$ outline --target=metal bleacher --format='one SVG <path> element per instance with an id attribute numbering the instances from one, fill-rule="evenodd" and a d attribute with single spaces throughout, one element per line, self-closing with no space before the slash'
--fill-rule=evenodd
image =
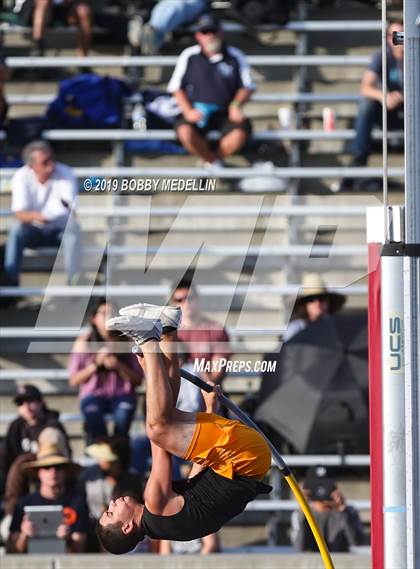
<path id="1" fill-rule="evenodd" d="M 227 238 L 207 241 L 200 251 L 206 262 L 203 271 L 208 281 L 198 286 L 200 296 L 209 299 L 206 308 L 217 317 L 218 301 L 234 293 L 235 300 L 252 293 L 256 315 L 276 300 L 275 309 L 286 315 L 287 298 L 296 294 L 302 273 L 312 267 L 313 258 L 318 259 L 315 268 L 333 274 L 334 290 L 346 292 L 351 309 L 365 306 L 366 284 L 362 279 L 365 268 L 364 215 L 369 201 L 359 196 L 337 196 L 337 203 L 329 204 L 330 196 L 305 195 L 312 182 L 343 177 L 378 178 L 383 172 L 378 164 L 361 168 L 348 168 L 339 160 L 315 161 L 316 150 L 337 155 L 344 149 L 337 144 L 354 139 L 354 130 L 343 122 L 354 115 L 359 96 L 357 78 L 370 60 L 371 44 L 361 51 L 331 55 L 326 48 L 311 54 L 311 38 L 323 32 L 332 38 L 362 32 L 358 41 L 363 44 L 364 34 L 375 34 L 379 46 L 380 20 L 356 20 L 357 14 L 346 20 L 311 19 L 313 13 L 303 1 L 298 3 L 296 19 L 285 26 L 284 32 L 292 34 L 293 42 L 281 55 L 249 53 L 248 59 L 257 77 L 263 67 L 277 74 L 287 73 L 287 80 L 266 81 L 259 76 L 259 88 L 248 105 L 255 123 L 254 138 L 258 141 L 284 142 L 289 146 L 285 165 L 269 167 L 244 165 L 238 158 L 231 167 L 208 170 L 196 166 L 190 157 L 170 161 L 164 157 L 152 163 L 142 156 L 128 159 L 122 144 L 129 140 L 174 140 L 174 131 L 92 130 L 45 130 L 42 136 L 53 143 L 65 143 L 65 150 L 59 146 L 60 157 L 70 162 L 77 177 L 214 178 L 227 181 L 251 177 L 266 178 L 274 176 L 288 182 L 285 200 L 279 206 L 275 196 L 261 196 L 257 235 L 262 242 L 247 247 L 247 255 L 263 259 L 268 278 L 265 282 L 233 281 L 226 267 L 222 283 L 212 281 L 213 266 L 228 267 L 243 255 L 244 246 L 232 235 L 248 228 L 244 220 L 255 214 L 255 204 L 248 205 L 243 195 L 232 205 L 217 191 L 213 202 L 183 208 L 181 214 L 192 221 L 185 234 L 192 235 L 201 231 L 222 233 L 232 221 L 232 229 Z M 163 261 L 176 256 L 180 265 L 195 252 L 195 243 L 187 240 L 181 246 L 178 241 L 166 249 L 154 242 L 138 245 L 137 236 L 148 231 L 141 226 L 148 221 L 155 232 L 163 236 L 180 210 L 181 200 L 164 201 L 165 196 L 152 196 L 153 209 L 143 208 L 133 197 L 88 195 L 82 192 L 78 213 L 82 227 L 86 222 L 86 255 L 104 250 L 95 233 L 102 231 L 119 237 L 106 249 L 114 267 L 121 265 L 133 272 L 137 255 L 160 253 Z M 39 384 L 64 413 L 61 417 L 75 428 L 81 422 L 74 390 L 67 386 L 66 358 L 53 354 L 53 363 L 22 352 L 17 359 L 14 351 L 30 342 L 72 341 L 84 328 L 46 330 L 21 321 L 15 323 L 12 310 L 0 337 L 11 349 L 0 355 L 0 392 L 9 395 L 15 382 L 33 382 Z M 131 279 L 116 285 L 67 287 L 59 284 L 49 285 L 45 272 L 39 270 L 24 275 L 22 287 L 0 287 L 0 297 L 21 296 L 37 304 L 41 298 L 101 296 L 105 293 L 120 300 L 144 295 L 153 302 L 166 298 L 169 291 L 168 282 L 134 284 Z M 28 67 L 53 68 L 87 66 L 108 71 L 133 67 L 173 67 L 176 56 L 134 57 L 123 54 L 118 56 L 97 55 L 82 59 L 66 55 L 39 58 L 7 57 L 7 65 L 16 70 Z M 262 329 L 255 325 L 241 329 L 227 321 L 236 357 L 240 359 L 244 344 L 253 358 L 259 358 L 269 345 L 278 347 L 282 326 Z M 359 495 L 351 494 L 349 502 L 365 512 L 365 521 L 369 519 L 366 474 L 370 457 L 334 456 L 285 456 L 288 463 L 299 468 L 321 463 L 350 469 L 364 468 L 365 483 Z M 13 113 L 48 105 L 55 94 L 43 84 L 36 89 L 23 92 L 12 85 L 7 89 L 7 97 Z M 232 374 L 226 378 L 225 391 L 237 399 L 258 390 L 261 379 L 259 374 Z M 97 166 L 71 158 L 67 153 L 90 141 L 95 141 L 95 148 L 111 144 L 112 150 L 106 149 L 106 156 Z M 320 105 L 342 106 L 345 110 L 336 130 L 325 132 L 320 125 Z M 254 502 L 248 509 L 275 512 L 289 512 L 297 506 L 277 493 L 277 499 Z M 10 223 L 10 179 L 15 169 L 6 168 L 2 170 L 0 214 Z M 278 103 L 293 107 L 297 127 L 283 130 L 272 123 Z M 344 234 L 332 243 L 328 238 L 317 241 L 314 236 L 321 225 L 326 232 L 339 223 Z M 276 221 L 278 239 L 262 243 L 270 219 Z M 324 79 L 325 87 L 317 75 L 328 70 L 352 79 L 347 81 Z M 389 169 L 389 176 L 399 179 L 404 175 L 402 161 L 396 160 Z M 41 249 L 33 256 L 41 265 L 43 257 L 55 254 L 55 250 Z M 226 33 L 238 33 L 244 28 L 229 21 L 225 26 Z M 5 412 L 0 422 L 1 434 L 10 416 Z M 337 260 L 334 270 L 326 261 L 330 256 Z M 390 140 L 400 139 L 402 133 L 389 133 Z M 74 430 L 73 441 L 83 436 Z M 270 32 L 277 27 L 268 26 L 261 30 Z M 0 131 L 0 140 L 5 140 L 5 133 Z M 374 137 L 380 139 L 381 133 L 376 131 Z"/>

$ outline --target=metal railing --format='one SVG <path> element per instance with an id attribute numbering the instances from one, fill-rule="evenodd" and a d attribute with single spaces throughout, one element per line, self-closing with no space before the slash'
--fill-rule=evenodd
<path id="1" fill-rule="evenodd" d="M 315 20 L 313 21 L 290 21 L 283 25 L 271 24 L 262 24 L 255 27 L 259 31 L 265 31 L 284 30 L 296 32 L 334 32 L 338 31 L 367 32 L 381 31 L 381 20 L 338 20 L 334 21 L 326 20 Z M 30 27 L 4 22 L 0 24 L 0 32 L 4 33 L 8 33 L 20 31 L 27 32 L 31 31 Z M 231 32 L 241 32 L 246 30 L 245 26 L 237 22 L 225 20 L 221 20 L 224 31 Z M 73 26 L 67 26 L 63 27 L 53 27 L 54 31 L 60 33 L 68 31 L 73 33 L 77 29 Z M 193 26 L 188 29 L 193 32 Z"/>
<path id="2" fill-rule="evenodd" d="M 281 511 L 290 512 L 300 509 L 298 503 L 294 500 L 267 499 L 269 500 L 255 500 L 249 503 L 246 508 L 246 511 L 258 511 L 277 512 Z M 371 507 L 370 500 L 354 500 L 350 499 L 346 500 L 346 504 L 353 507 L 359 511 L 370 511 Z"/>
<path id="3" fill-rule="evenodd" d="M 142 67 L 174 67 L 177 61 L 178 56 L 131 56 L 121 55 L 119 56 L 88 56 L 84 57 L 68 56 L 50 57 L 46 56 L 38 57 L 10 56 L 5 58 L 6 65 L 12 69 L 25 68 L 50 68 L 75 67 Z M 271 66 L 275 67 L 286 66 L 311 66 L 366 67 L 371 61 L 370 55 L 293 55 L 248 55 L 247 62 L 252 66 Z"/>
<path id="4" fill-rule="evenodd" d="M 328 217 L 365 217 L 367 206 L 356 206 L 340 205 L 340 211 L 337 210 L 337 206 L 321 205 L 292 205 L 265 207 L 258 209 L 258 218 L 279 216 L 296 217 L 311 216 L 312 220 L 315 216 Z M 129 205 L 125 206 L 103 207 L 81 206 L 76 209 L 79 217 L 92 216 L 111 217 L 115 216 L 132 217 L 148 217 L 152 218 L 173 217 L 180 215 L 180 206 L 155 206 L 151 209 Z M 237 205 L 230 207 L 229 205 L 209 206 L 188 206 L 182 208 L 182 217 L 194 217 L 203 216 L 207 218 L 223 218 L 255 216 L 256 210 L 255 206 Z M 10 216 L 13 212 L 9 209 L 0 209 L 0 216 Z"/>
<path id="5" fill-rule="evenodd" d="M 55 395 L 63 393 L 63 383 L 69 381 L 69 374 L 67 369 L 59 368 L 44 368 L 30 369 L 27 368 L 23 369 L 4 369 L 0 370 L 0 382 L 21 381 L 28 381 L 37 383 L 40 388 L 45 395 Z M 239 395 L 243 395 L 257 392 L 259 388 L 261 380 L 260 374 L 256 372 L 247 372 L 245 376 L 242 372 L 228 372 L 224 381 L 224 389 L 227 393 Z M 13 418 L 11 414 L 6 414 L 2 413 L 0 416 L 0 423 L 8 422 Z M 145 394 L 145 386 L 143 385 L 136 388 L 137 393 L 141 394 Z M 67 394 L 77 394 L 77 388 L 69 387 Z M 75 414 L 67 414 L 66 417 L 72 417 L 71 421 L 74 421 Z M 1 396 L 14 396 L 11 393 L 5 394 Z"/>
<path id="6" fill-rule="evenodd" d="M 266 103 L 331 103 L 335 102 L 340 103 L 354 103 L 360 101 L 360 94 L 356 93 L 352 94 L 346 93 L 261 93 L 256 92 L 251 97 L 251 102 Z M 6 95 L 7 101 L 9 105 L 46 105 L 52 102 L 57 95 L 52 93 L 37 94 L 25 93 L 11 93 Z M 136 95 L 131 97 L 127 97 L 126 101 L 134 101 L 138 99 Z"/>
<path id="7" fill-rule="evenodd" d="M 124 140 L 176 140 L 176 132 L 172 129 L 151 130 L 119 129 L 54 129 L 44 131 L 41 136 L 48 140 L 62 140 L 66 141 L 77 140 L 99 140 L 103 141 Z M 321 129 L 275 129 L 271 130 L 267 130 L 255 131 L 252 135 L 252 139 L 260 141 L 281 140 L 352 140 L 357 132 L 353 129 L 338 129 L 331 131 L 325 131 Z M 394 140 L 403 139 L 404 134 L 403 131 L 390 131 L 388 134 L 388 140 Z M 209 133 L 208 137 L 211 141 L 220 138 L 220 132 L 214 131 Z M 378 140 L 382 139 L 382 133 L 378 130 L 374 130 L 372 134 L 373 139 Z"/>
<path id="8" fill-rule="evenodd" d="M 255 177 L 270 177 L 274 176 L 285 179 L 296 178 L 324 178 L 357 177 L 362 178 L 381 177 L 383 168 L 377 167 L 299 167 L 287 168 L 277 167 L 269 168 L 259 167 L 217 168 L 209 169 L 201 167 L 128 167 L 122 166 L 114 167 L 76 167 L 72 169 L 77 178 L 96 178 L 107 177 L 124 178 L 128 177 L 143 178 L 157 177 L 162 178 L 209 178 L 232 179 L 242 178 L 250 176 Z M 391 167 L 388 171 L 388 177 L 401 179 L 404 175 L 404 167 Z M 7 179 L 12 177 L 17 168 L 2 168 L 2 184 Z"/>

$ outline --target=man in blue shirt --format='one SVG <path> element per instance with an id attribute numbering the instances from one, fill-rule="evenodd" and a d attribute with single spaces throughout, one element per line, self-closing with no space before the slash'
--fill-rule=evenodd
<path id="1" fill-rule="evenodd" d="M 255 89 L 251 76 L 250 69 L 242 52 L 224 43 L 222 30 L 218 21 L 212 15 L 204 15 L 198 22 L 195 35 L 197 44 L 184 50 L 180 55 L 172 77 L 168 85 L 168 91 L 174 94 L 182 114 L 175 127 L 179 139 L 188 152 L 200 157 L 206 165 L 222 166 L 224 158 L 237 152 L 243 147 L 250 133 L 250 123 L 245 117 L 242 107 Z M 215 149 L 211 147 L 204 135 L 211 130 L 220 130 L 221 137 Z"/>
<path id="2" fill-rule="evenodd" d="M 356 135 L 352 147 L 352 166 L 366 166 L 371 150 L 371 137 L 373 126 L 382 124 L 382 104 L 383 100 L 382 85 L 382 54 L 380 50 L 374 54 L 370 66 L 363 74 L 360 92 L 363 98 L 360 104 L 355 127 Z M 404 108 L 403 89 L 403 45 L 393 45 L 392 38 L 394 32 L 400 32 L 404 29 L 401 21 L 393 21 L 388 25 L 387 36 L 387 91 L 386 104 L 388 112 L 388 125 L 390 129 L 398 130 L 403 129 Z M 353 179 L 347 178 L 342 181 L 341 189 L 357 189 Z"/>

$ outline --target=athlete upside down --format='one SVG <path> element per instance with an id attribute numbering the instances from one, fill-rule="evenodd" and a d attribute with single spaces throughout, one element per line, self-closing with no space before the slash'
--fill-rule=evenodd
<path id="1" fill-rule="evenodd" d="M 155 539 L 187 541 L 216 532 L 225 523 L 243 511 L 248 503 L 261 493 L 270 493 L 271 487 L 261 482 L 271 463 L 270 449 L 262 436 L 255 430 L 235 420 L 228 420 L 213 413 L 220 388 L 210 393 L 203 392 L 206 404 L 206 413 L 186 413 L 175 408 L 180 382 L 180 377 L 176 347 L 178 326 L 182 317 L 179 307 L 138 304 L 120 310 L 121 315 L 106 322 L 109 328 L 130 336 L 141 349 L 142 354 L 137 356 L 146 376 L 146 431 L 152 445 L 152 468 L 144 493 L 144 505 L 127 495 L 111 502 L 98 522 L 97 533 L 105 549 L 114 554 L 121 554 L 132 550 L 146 535 Z M 171 453 L 194 463 L 188 480 L 173 483 Z"/>

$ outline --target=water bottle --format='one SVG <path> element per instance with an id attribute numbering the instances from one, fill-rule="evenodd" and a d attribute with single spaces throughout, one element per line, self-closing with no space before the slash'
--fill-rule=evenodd
<path id="1" fill-rule="evenodd" d="M 144 105 L 140 102 L 138 102 L 133 106 L 132 115 L 132 121 L 133 129 L 143 131 L 147 129 L 146 113 Z"/>

